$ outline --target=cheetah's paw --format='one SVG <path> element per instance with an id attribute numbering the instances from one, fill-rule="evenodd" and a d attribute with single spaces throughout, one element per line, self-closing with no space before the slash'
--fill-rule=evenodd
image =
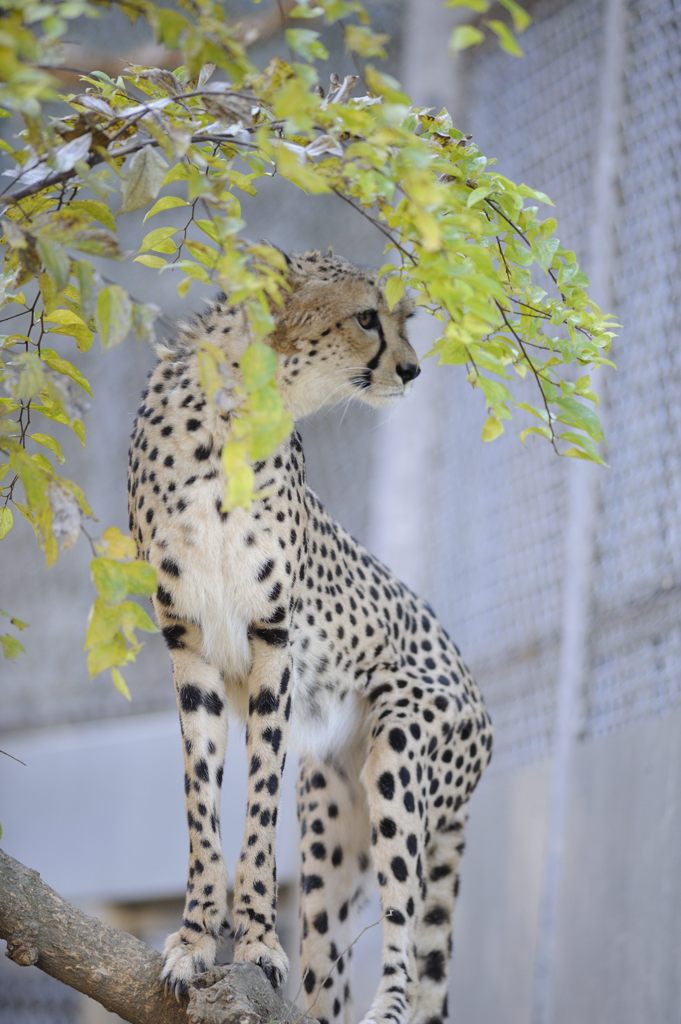
<path id="1" fill-rule="evenodd" d="M 212 935 L 205 933 L 189 938 L 183 928 L 168 936 L 164 945 L 164 964 L 161 976 L 166 992 L 175 996 L 178 1001 L 187 994 L 189 984 L 197 977 L 208 970 L 214 964 L 217 945 L 216 939 Z"/>
<path id="2" fill-rule="evenodd" d="M 258 941 L 248 942 L 243 939 L 237 943 L 234 952 L 234 962 L 256 963 L 262 969 L 273 988 L 277 989 L 285 982 L 289 971 L 289 962 L 286 954 L 275 936 L 270 939 L 268 935 L 269 941 Z"/>

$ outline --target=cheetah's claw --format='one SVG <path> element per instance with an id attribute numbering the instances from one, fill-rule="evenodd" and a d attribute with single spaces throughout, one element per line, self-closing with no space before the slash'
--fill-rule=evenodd
<path id="1" fill-rule="evenodd" d="M 175 997 L 179 1003 L 187 996 L 189 985 L 201 974 L 206 972 L 214 963 L 217 944 L 214 937 L 205 933 L 192 940 L 184 938 L 181 930 L 172 934 L 168 937 L 164 946 L 164 964 L 161 977 L 166 993 Z"/>
<path id="2" fill-rule="evenodd" d="M 289 969 L 288 958 L 276 938 L 271 944 L 263 942 L 239 943 L 234 952 L 234 962 L 248 962 L 257 964 L 261 969 L 274 989 L 279 989 L 286 980 Z"/>

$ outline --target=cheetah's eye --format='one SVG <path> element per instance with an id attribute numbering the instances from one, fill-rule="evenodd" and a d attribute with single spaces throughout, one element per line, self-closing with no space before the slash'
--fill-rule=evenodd
<path id="1" fill-rule="evenodd" d="M 366 330 L 376 329 L 379 325 L 379 320 L 377 310 L 373 309 L 367 309 L 357 314 L 356 317 L 357 321 L 362 328 Z"/>

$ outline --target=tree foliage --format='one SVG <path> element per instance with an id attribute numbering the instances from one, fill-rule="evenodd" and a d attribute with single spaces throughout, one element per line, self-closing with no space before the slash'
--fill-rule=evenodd
<path id="1" fill-rule="evenodd" d="M 0 143 L 11 170 L 1 198 L 4 253 L 0 292 L 3 328 L 0 369 L 0 539 L 11 537 L 15 511 L 28 520 L 49 564 L 76 539 L 91 510 L 79 486 L 62 473 L 61 430 L 71 430 L 84 445 L 83 409 L 91 387 L 77 364 L 97 334 L 104 350 L 121 343 L 131 333 L 153 342 L 157 310 L 107 277 L 107 261 L 131 258 L 118 241 L 119 216 L 133 212 L 139 236 L 134 259 L 144 275 L 172 274 L 183 297 L 195 282 L 222 288 L 243 307 L 253 343 L 242 360 L 239 426 L 222 452 L 226 478 L 225 507 L 247 506 L 254 497 L 251 462 L 271 452 L 292 427 L 275 387 L 275 353 L 265 344 L 286 287 L 284 258 L 273 246 L 248 240 L 241 198 L 254 195 L 275 174 L 306 194 L 333 194 L 375 225 L 385 238 L 386 261 L 381 271 L 390 305 L 411 289 L 418 305 L 439 322 L 440 335 L 431 352 L 441 363 L 458 365 L 484 401 L 483 441 L 495 440 L 515 412 L 525 419 L 520 438 L 536 433 L 561 454 L 599 462 L 602 433 L 589 374 L 606 359 L 614 324 L 592 301 L 574 253 L 556 238 L 556 221 L 538 212 L 551 201 L 544 193 L 510 180 L 453 123 L 447 111 L 421 108 L 380 65 L 388 37 L 374 31 L 358 0 L 308 0 L 291 9 L 282 52 L 261 69 L 249 58 L 243 33 L 215 0 L 181 0 L 171 6 L 148 0 L 6 0 L 0 35 L 0 114 L 20 122 Z M 135 559 L 132 543 L 111 529 L 95 545 L 91 571 L 97 594 L 86 635 L 90 673 L 111 669 L 116 688 L 128 694 L 120 669 L 139 649 L 138 632 L 155 626 L 131 596 L 153 593 L 154 573 Z M 117 7 L 182 59 L 176 69 L 130 66 L 116 79 L 98 70 L 82 76 L 78 92 L 60 94 L 48 66 L 59 59 L 58 41 L 75 18 L 100 16 L 107 7 Z M 468 8 L 484 20 L 456 28 L 449 43 L 456 50 L 481 42 L 487 29 L 510 54 L 520 53 L 515 33 L 527 28 L 528 16 L 516 0 L 499 0 L 496 14 L 490 0 L 449 0 L 448 6 Z M 328 58 L 323 29 L 340 23 L 349 57 L 363 64 L 362 75 L 333 76 L 323 88 L 318 65 Z M 202 382 L 210 400 L 221 400 L 225 356 L 208 338 L 200 351 Z M 21 644 L 11 632 L 0 638 L 7 655 L 18 654 Z M 187 212 L 183 227 L 174 222 L 179 208 Z M 523 378 L 535 384 L 531 399 Z"/>

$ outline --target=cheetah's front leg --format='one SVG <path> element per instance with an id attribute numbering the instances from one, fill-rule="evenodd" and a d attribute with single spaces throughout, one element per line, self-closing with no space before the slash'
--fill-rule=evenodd
<path id="1" fill-rule="evenodd" d="M 227 713 L 223 683 L 219 671 L 204 660 L 201 653 L 201 635 L 199 626 L 158 615 L 171 655 L 183 744 L 185 796 L 189 837 L 189 868 L 182 927 L 165 941 L 162 977 L 167 986 L 178 997 L 186 992 L 189 982 L 213 965 L 220 931 L 227 916 L 227 879 L 220 839 L 220 798 L 227 734 Z"/>
<path id="2" fill-rule="evenodd" d="M 235 942 L 234 960 L 258 963 L 274 987 L 280 986 L 288 974 L 288 959 L 278 940 L 275 929 L 277 892 L 275 854 L 275 830 L 291 708 L 291 683 L 292 661 L 287 647 L 257 637 L 252 640 L 252 666 L 248 682 L 249 700 L 247 734 L 247 754 L 249 766 L 248 798 L 243 845 L 235 880 L 234 903 Z"/>

